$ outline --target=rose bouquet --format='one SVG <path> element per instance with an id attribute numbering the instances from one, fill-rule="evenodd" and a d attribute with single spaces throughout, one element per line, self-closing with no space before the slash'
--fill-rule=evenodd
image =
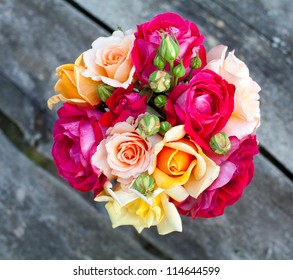
<path id="1" fill-rule="evenodd" d="M 140 232 L 145 228 L 156 226 L 160 235 L 182 230 L 180 214 L 189 216 L 193 219 L 200 217 L 208 218 L 222 215 L 226 206 L 232 205 L 240 198 L 245 187 L 250 183 L 254 173 L 253 156 L 258 153 L 257 142 L 255 133 L 260 123 L 259 96 L 260 86 L 250 78 L 248 67 L 231 52 L 227 54 L 227 47 L 222 45 L 214 47 L 207 54 L 203 44 L 204 38 L 195 24 L 173 13 L 166 13 L 155 16 L 151 21 L 139 25 L 135 31 L 129 30 L 125 32 L 118 30 L 108 37 L 101 37 L 94 41 L 91 48 L 80 55 L 73 64 L 66 64 L 57 68 L 58 80 L 54 88 L 57 93 L 48 100 L 48 105 L 51 109 L 60 101 L 65 102 L 58 112 L 58 119 L 55 124 L 53 133 L 54 141 L 52 152 L 55 163 L 60 175 L 65 178 L 74 189 L 84 192 L 93 191 L 95 201 L 104 202 L 113 226 L 132 225 Z"/>

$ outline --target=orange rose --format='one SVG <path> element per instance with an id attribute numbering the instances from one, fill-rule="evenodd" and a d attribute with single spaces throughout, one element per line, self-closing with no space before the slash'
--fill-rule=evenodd
<path id="1" fill-rule="evenodd" d="M 189 195 L 196 198 L 207 188 L 208 188 L 217 177 L 220 169 L 213 161 L 204 154 L 200 147 L 190 140 L 184 137 L 186 133 L 183 124 L 172 128 L 166 133 L 164 139 L 154 147 L 156 159 L 152 164 L 149 170 L 149 174 L 154 178 L 159 188 L 166 189 L 166 193 L 178 201 L 182 201 Z"/>
<path id="2" fill-rule="evenodd" d="M 54 89 L 56 92 L 60 93 L 49 98 L 48 103 L 48 107 L 52 110 L 59 101 L 66 102 L 71 104 L 75 104 L 80 106 L 92 108 L 98 106 L 101 102 L 98 97 L 96 93 L 97 86 L 101 83 L 85 77 L 81 74 L 85 69 L 85 68 L 81 54 L 76 60 L 74 64 L 66 64 L 59 66 L 56 70 L 56 75 L 60 78 L 57 82 Z"/>

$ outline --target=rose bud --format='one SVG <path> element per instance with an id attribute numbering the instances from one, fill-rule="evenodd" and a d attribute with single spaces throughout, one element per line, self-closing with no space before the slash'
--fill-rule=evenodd
<path id="1" fill-rule="evenodd" d="M 160 127 L 160 122 L 159 118 L 155 115 L 151 114 L 147 114 L 143 116 L 139 122 L 138 127 L 141 134 L 143 133 L 146 137 L 149 137 L 155 134 L 159 131 Z"/>
<path id="2" fill-rule="evenodd" d="M 186 72 L 186 70 L 182 62 L 182 59 L 181 59 L 179 64 L 175 67 L 173 69 L 172 73 L 175 77 L 180 78 L 184 76 Z"/>
<path id="3" fill-rule="evenodd" d="M 146 174 L 142 174 L 138 176 L 134 182 L 133 187 L 136 190 L 145 196 L 153 193 L 155 188 L 155 182 L 154 178 L 149 175 Z"/>
<path id="4" fill-rule="evenodd" d="M 156 107 L 160 108 L 164 108 L 166 104 L 167 101 L 167 97 L 164 95 L 159 95 L 154 99 L 154 103 Z"/>
<path id="5" fill-rule="evenodd" d="M 115 88 L 112 87 L 112 86 L 105 84 L 100 84 L 97 88 L 97 93 L 99 98 L 104 102 L 106 102 L 109 97 L 110 97 L 113 92 L 114 92 Z"/>
<path id="6" fill-rule="evenodd" d="M 210 142 L 210 146 L 215 153 L 223 155 L 227 153 L 229 151 L 231 147 L 231 143 L 229 139 L 229 138 L 225 132 L 220 132 L 211 137 Z"/>
<path id="7" fill-rule="evenodd" d="M 159 51 L 160 56 L 170 63 L 175 62 L 173 61 L 177 58 L 178 54 L 179 56 L 180 48 L 177 42 L 173 40 L 169 34 L 168 33 L 167 37 L 163 38 L 160 44 Z"/>
<path id="8" fill-rule="evenodd" d="M 172 128 L 172 125 L 167 121 L 163 121 L 162 123 L 161 121 L 159 133 L 163 135 L 165 135 L 166 132 Z"/>
<path id="9" fill-rule="evenodd" d="M 151 87 L 153 91 L 158 93 L 161 92 L 167 91 L 170 87 L 171 83 L 171 79 L 170 75 L 167 72 L 159 70 L 157 71 L 155 71 L 150 75 L 149 80 L 150 87 Z"/>
<path id="10" fill-rule="evenodd" d="M 158 54 L 157 54 L 154 59 L 154 65 L 161 70 L 165 67 L 166 61 L 165 59 Z"/>
<path id="11" fill-rule="evenodd" d="M 190 66 L 192 69 L 196 69 L 200 68 L 202 64 L 201 59 L 197 56 L 195 57 L 193 57 L 190 62 Z"/>

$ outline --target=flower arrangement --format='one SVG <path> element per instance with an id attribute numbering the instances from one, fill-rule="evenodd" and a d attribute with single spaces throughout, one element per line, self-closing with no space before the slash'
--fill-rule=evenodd
<path id="1" fill-rule="evenodd" d="M 250 76 L 246 65 L 223 45 L 216 46 L 207 53 L 203 44 L 204 38 L 195 24 L 174 13 L 164 13 L 156 16 L 150 21 L 137 26 L 137 31 L 129 30 L 125 32 L 118 30 L 108 37 L 100 37 L 92 43 L 92 48 L 81 54 L 73 64 L 66 64 L 57 68 L 58 80 L 54 88 L 57 93 L 48 100 L 48 105 L 51 110 L 61 100 L 64 104 L 58 110 L 58 119 L 55 124 L 53 133 L 54 143 L 52 150 L 53 158 L 60 175 L 65 178 L 74 189 L 83 192 L 93 191 L 95 201 L 104 202 L 113 226 L 132 225 L 140 232 L 145 228 L 157 226 L 159 234 L 167 234 L 174 231 L 182 231 L 181 215 L 208 218 L 222 215 L 225 208 L 239 200 L 245 187 L 251 182 L 254 171 L 253 157 L 258 153 L 256 130 L 260 124 L 259 93 L 260 87 Z"/>

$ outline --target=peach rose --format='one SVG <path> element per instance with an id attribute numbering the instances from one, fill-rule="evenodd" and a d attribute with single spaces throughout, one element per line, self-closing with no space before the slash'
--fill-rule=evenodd
<path id="1" fill-rule="evenodd" d="M 130 53 L 132 49 L 134 40 L 133 30 L 129 30 L 124 33 L 121 31 L 116 31 L 109 37 L 100 37 L 92 43 L 92 48 L 84 53 L 84 61 L 87 68 L 83 73 L 84 77 L 89 77 L 93 80 L 97 81 L 101 81 L 111 86 L 127 88 L 131 84 L 135 70 L 130 57 Z"/>
<path id="2" fill-rule="evenodd" d="M 254 134 L 260 123 L 259 92 L 261 89 L 259 85 L 254 81 L 253 81 L 249 75 L 249 70 L 244 62 L 237 58 L 234 54 L 234 52 L 229 52 L 227 57 L 225 58 L 227 50 L 227 46 L 219 45 L 210 50 L 207 55 L 207 64 L 205 68 L 212 70 L 223 77 L 228 82 L 234 84 L 236 88 L 235 95 L 235 102 L 234 111 L 227 124 L 222 131 L 226 132 L 228 136 L 236 136 L 241 139 L 250 134 Z"/>
<path id="3" fill-rule="evenodd" d="M 119 122 L 112 128 L 108 129 L 107 134 L 107 138 L 101 141 L 96 151 L 91 160 L 93 165 L 102 171 L 109 180 L 115 179 L 122 184 L 123 188 L 128 189 L 132 180 L 148 169 L 153 157 L 153 141 L 157 142 L 156 138 L 161 139 L 158 135 L 152 137 L 146 138 L 140 134 L 137 126 L 137 122 L 134 122 L 134 117 L 130 117 L 124 122 Z"/>
<path id="4" fill-rule="evenodd" d="M 53 109 L 57 103 L 61 101 L 64 102 L 81 106 L 91 108 L 98 106 L 101 102 L 96 94 L 96 90 L 98 86 L 101 82 L 94 81 L 81 75 L 85 68 L 83 62 L 81 54 L 76 60 L 74 64 L 67 64 L 59 66 L 56 70 L 56 75 L 60 78 L 57 82 L 54 89 L 56 92 L 60 93 L 49 98 L 48 103 L 48 108 Z"/>
<path id="5" fill-rule="evenodd" d="M 148 228 L 152 226 L 157 226 L 159 234 L 167 234 L 174 231 L 182 231 L 182 224 L 180 216 L 174 204 L 169 202 L 169 197 L 164 192 L 164 190 L 160 189 L 155 190 L 153 194 L 146 197 L 136 192 L 125 192 L 119 184 L 113 188 L 110 182 L 107 182 L 104 186 L 104 190 L 95 199 L 97 202 L 107 202 L 106 207 L 107 210 L 112 223 L 113 228 L 123 225 L 133 225 L 139 233 L 145 228 Z"/>
<path id="6" fill-rule="evenodd" d="M 150 175 L 154 178 L 158 187 L 165 189 L 167 194 L 177 201 L 182 201 L 188 197 L 188 195 L 197 198 L 205 189 L 209 187 L 218 176 L 220 168 L 209 158 L 204 154 L 200 147 L 190 140 L 183 137 L 187 134 L 184 130 L 184 125 L 180 125 L 172 128 L 165 134 L 164 139 L 155 145 L 154 150 L 156 157 L 152 163 L 148 171 Z"/>

